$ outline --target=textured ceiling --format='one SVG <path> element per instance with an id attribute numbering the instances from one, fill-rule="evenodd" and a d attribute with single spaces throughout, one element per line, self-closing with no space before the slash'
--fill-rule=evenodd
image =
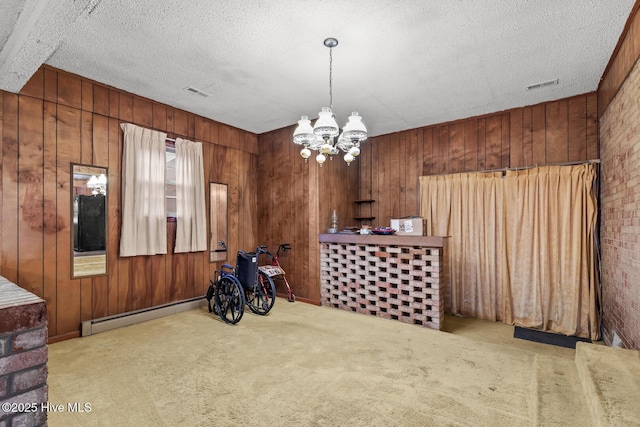
<path id="1" fill-rule="evenodd" d="M 304 113 L 315 118 L 321 107 L 329 104 L 329 49 L 322 45 L 326 37 L 337 37 L 339 44 L 333 51 L 333 102 L 338 122 L 342 125 L 351 111 L 359 111 L 372 136 L 563 98 L 595 90 L 633 6 L 634 0 L 261 0 L 191 1 L 155 0 L 1 0 L 0 13 L 0 89 L 17 92 L 43 62 L 52 66 L 258 134 L 292 124 Z M 559 84 L 527 92 L 526 86 L 559 78 Z M 184 91 L 189 85 L 212 95 L 206 98 Z"/>

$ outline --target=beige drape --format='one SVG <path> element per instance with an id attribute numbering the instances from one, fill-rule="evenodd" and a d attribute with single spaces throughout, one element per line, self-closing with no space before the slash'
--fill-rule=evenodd
<path id="1" fill-rule="evenodd" d="M 421 215 L 427 219 L 430 234 L 450 236 L 451 272 L 451 290 L 447 305 L 451 312 L 567 334 L 597 339 L 599 334 L 596 298 L 598 286 L 595 265 L 594 238 L 597 208 L 593 187 L 595 176 L 595 165 L 570 166 L 537 168 L 507 173 L 503 179 L 500 173 L 477 173 L 427 177 L 421 177 Z"/>
<path id="2" fill-rule="evenodd" d="M 205 200 L 204 176 L 202 143 L 176 138 L 176 195 L 177 219 L 175 253 L 186 252 L 203 251 L 207 249 L 206 213 Z"/>
<path id="3" fill-rule="evenodd" d="M 439 176 L 430 176 L 420 177 L 421 191 L 421 215 L 425 218 L 431 235 L 450 236 L 449 246 L 452 266 L 450 280 L 452 284 L 446 299 L 446 303 L 452 313 L 474 316 L 485 319 L 503 320 L 502 310 L 499 305 L 502 294 L 500 275 L 502 261 L 501 254 L 504 250 L 502 213 L 503 209 L 501 173 L 470 173 Z"/>
<path id="4" fill-rule="evenodd" d="M 122 174 L 122 221 L 120 241 L 120 256 L 124 257 L 128 256 L 162 254 L 167 254 L 166 235 L 165 174 L 166 168 L 165 142 L 167 134 L 126 123 L 120 125 L 124 132 L 124 140 Z"/>
<path id="5" fill-rule="evenodd" d="M 596 280 L 594 237 L 597 212 L 597 203 L 593 188 L 596 173 L 595 164 L 586 165 L 545 167 L 519 171 L 507 172 L 505 179 L 505 198 L 519 209 L 510 210 L 506 216 L 507 252 L 508 265 L 504 266 L 511 303 L 505 307 L 505 322 L 572 335 L 579 335 L 595 339 L 599 337 L 598 317 L 596 309 L 596 294 L 599 285 Z"/>

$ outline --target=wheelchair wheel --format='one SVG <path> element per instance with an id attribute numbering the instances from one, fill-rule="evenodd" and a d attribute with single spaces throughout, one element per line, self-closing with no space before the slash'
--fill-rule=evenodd
<path id="1" fill-rule="evenodd" d="M 240 321 L 244 313 L 244 298 L 241 285 L 228 277 L 223 277 L 217 284 L 214 296 L 215 308 L 216 312 L 225 323 L 234 324 Z"/>
<path id="2" fill-rule="evenodd" d="M 271 309 L 275 303 L 276 291 L 275 285 L 270 277 L 266 274 L 260 271 L 257 279 L 252 288 L 247 289 L 247 303 L 251 311 L 260 315 L 266 315 Z"/>

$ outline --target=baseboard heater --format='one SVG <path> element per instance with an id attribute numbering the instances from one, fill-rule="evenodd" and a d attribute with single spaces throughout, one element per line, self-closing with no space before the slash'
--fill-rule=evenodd
<path id="1" fill-rule="evenodd" d="M 203 296 L 177 302 L 124 313 L 83 322 L 81 331 L 83 337 L 114 329 L 139 323 L 175 314 L 181 312 L 202 307 L 206 305 L 206 300 Z"/>

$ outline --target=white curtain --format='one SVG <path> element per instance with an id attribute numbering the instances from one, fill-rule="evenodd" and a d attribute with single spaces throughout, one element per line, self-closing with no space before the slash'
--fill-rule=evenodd
<path id="1" fill-rule="evenodd" d="M 122 170 L 122 223 L 120 241 L 120 256 L 124 257 L 129 256 L 163 254 L 167 254 L 166 235 L 165 170 L 166 172 L 165 133 L 143 128 L 129 123 L 125 123 L 120 125 L 124 132 L 124 148 Z"/>
<path id="2" fill-rule="evenodd" d="M 202 144 L 177 138 L 176 143 L 176 190 L 177 222 L 175 248 L 175 253 L 202 251 L 207 249 L 206 214 Z"/>

